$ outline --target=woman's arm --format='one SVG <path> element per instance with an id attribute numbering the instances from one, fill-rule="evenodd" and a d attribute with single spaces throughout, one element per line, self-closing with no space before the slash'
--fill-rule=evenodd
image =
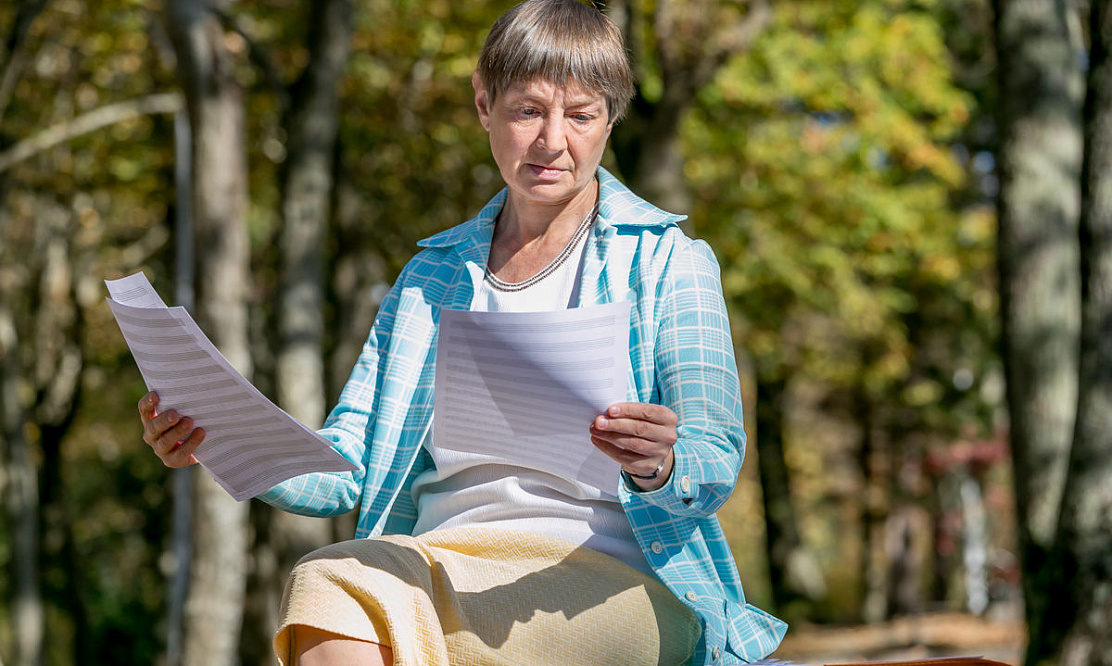
<path id="1" fill-rule="evenodd" d="M 672 248 L 658 284 L 655 307 L 657 330 L 654 352 L 656 390 L 661 404 L 675 412 L 677 421 L 672 468 L 666 483 L 655 491 L 638 493 L 640 498 L 675 514 L 701 516 L 712 514 L 721 507 L 733 491 L 744 453 L 745 444 L 740 387 L 727 314 L 721 286 L 719 266 L 709 246 L 704 241 L 687 239 L 676 231 L 677 239 Z"/>
<path id="2" fill-rule="evenodd" d="M 319 434 L 333 443 L 333 448 L 356 466 L 355 471 L 311 473 L 291 478 L 257 497 L 263 501 L 283 510 L 296 514 L 324 517 L 343 514 L 356 507 L 361 499 L 366 472 L 368 427 L 377 408 L 384 351 L 387 347 L 395 316 L 399 289 L 390 290 L 380 307 L 373 326 L 350 376 Z"/>

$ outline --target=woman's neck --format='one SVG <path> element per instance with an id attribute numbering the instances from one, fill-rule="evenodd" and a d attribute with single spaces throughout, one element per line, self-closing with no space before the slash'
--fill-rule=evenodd
<path id="1" fill-rule="evenodd" d="M 533 202 L 516 197 L 511 192 L 499 216 L 494 239 L 508 241 L 511 246 L 523 246 L 542 239 L 552 237 L 566 241 L 574 232 L 582 220 L 593 208 L 598 198 L 598 187 L 596 182 L 584 188 L 571 200 L 560 204 L 550 204 Z"/>
<path id="2" fill-rule="evenodd" d="M 596 185 L 585 188 L 572 200 L 557 206 L 540 204 L 516 199 L 511 194 L 498 217 L 491 246 L 488 269 L 498 277 L 509 282 L 515 282 L 530 277 L 549 263 L 564 249 L 586 217 L 592 212 L 598 197 L 598 189 Z"/>

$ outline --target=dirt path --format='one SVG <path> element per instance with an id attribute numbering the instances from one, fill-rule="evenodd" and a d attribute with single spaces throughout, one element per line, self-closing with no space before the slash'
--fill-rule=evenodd
<path id="1" fill-rule="evenodd" d="M 851 661 L 911 659 L 950 656 L 980 656 L 1015 665 L 1020 663 L 1025 642 L 1025 631 L 1021 622 L 992 620 L 959 613 L 942 613 L 900 618 L 878 624 L 844 627 L 793 626 L 774 657 L 809 664 L 820 665 Z"/>

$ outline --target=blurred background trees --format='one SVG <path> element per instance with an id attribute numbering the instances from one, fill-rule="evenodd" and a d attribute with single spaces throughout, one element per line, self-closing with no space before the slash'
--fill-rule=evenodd
<path id="1" fill-rule="evenodd" d="M 605 163 L 647 198 L 689 216 L 688 231 L 708 240 L 720 259 L 746 395 L 749 457 L 735 496 L 721 514 L 751 600 L 804 628 L 811 623 L 849 624 L 944 610 L 1066 623 L 1032 646 L 1032 660 L 1057 657 L 1062 637 L 1085 618 L 1108 617 L 1094 593 L 1110 579 L 1106 494 L 1110 431 L 1099 418 L 1108 412 L 1107 226 L 1100 167 L 1107 144 L 1106 9 L 1045 0 L 748 0 L 621 0 L 605 7 L 627 34 L 639 84 L 630 115 L 616 130 Z M 183 495 L 140 438 L 134 403 L 146 391 L 103 300 L 102 280 L 143 270 L 168 300 L 195 298 L 195 315 L 222 349 L 262 390 L 310 426 L 319 425 L 357 355 L 380 299 L 421 238 L 468 218 L 502 186 L 473 109 L 470 76 L 487 27 L 513 0 L 489 4 L 443 0 L 202 3 L 182 0 L 25 0 L 0 7 L 0 478 L 0 664 L 139 663 L 270 663 L 269 638 L 285 573 L 302 552 L 353 533 L 353 520 L 294 520 L 256 502 L 236 505 L 194 469 Z M 188 156 L 190 194 L 174 176 Z M 194 255 L 174 252 L 192 227 Z M 1084 609 L 1078 616 L 1052 612 L 1057 602 Z M 180 530 L 183 507 L 192 508 L 191 529 Z"/>

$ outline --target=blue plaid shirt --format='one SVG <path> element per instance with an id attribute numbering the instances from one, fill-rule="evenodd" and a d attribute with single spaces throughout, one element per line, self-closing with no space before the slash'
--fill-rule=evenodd
<path id="1" fill-rule="evenodd" d="M 664 584 L 699 615 L 705 628 L 695 663 L 734 664 L 760 660 L 776 649 L 786 630 L 785 623 L 746 603 L 734 561 L 715 514 L 735 487 L 745 447 L 739 384 L 716 258 L 705 242 L 687 238 L 676 224 L 684 218 L 666 213 L 636 196 L 604 169 L 599 168 L 600 208 L 585 250 L 579 305 L 584 307 L 623 300 L 632 301 L 628 401 L 664 404 L 679 416 L 674 471 L 664 488 L 642 493 L 615 478 L 619 498 L 649 565 Z M 468 309 L 486 267 L 495 221 L 508 195 L 504 188 L 475 218 L 420 242 L 424 249 L 410 261 L 385 299 L 349 381 L 320 433 L 359 469 L 352 472 L 304 474 L 274 487 L 259 498 L 286 511 L 313 516 L 337 516 L 359 506 L 357 539 L 386 533 L 410 533 L 417 516 L 409 484 L 432 463 L 421 445 L 432 421 L 434 372 L 439 314 L 444 309 Z"/>

